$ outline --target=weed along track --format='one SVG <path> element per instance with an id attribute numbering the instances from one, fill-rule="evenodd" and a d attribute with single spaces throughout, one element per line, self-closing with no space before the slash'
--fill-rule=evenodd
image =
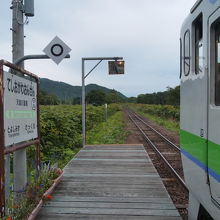
<path id="1" fill-rule="evenodd" d="M 125 113 L 128 120 L 129 125 L 127 126 L 132 126 L 132 130 L 137 136 L 137 131 L 141 137 L 142 136 L 141 142 L 145 147 L 148 153 L 162 180 L 174 203 L 178 209 L 183 218 L 187 215 L 188 194 L 188 190 L 185 184 L 184 180 L 180 149 L 179 146 L 170 141 L 171 138 L 167 138 L 167 136 L 163 135 L 157 128 L 157 130 L 148 123 L 145 119 L 129 109 L 126 109 Z"/>

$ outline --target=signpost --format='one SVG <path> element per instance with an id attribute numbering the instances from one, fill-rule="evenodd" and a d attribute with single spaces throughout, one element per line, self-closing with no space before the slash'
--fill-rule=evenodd
<path id="1" fill-rule="evenodd" d="M 46 55 L 52 59 L 56 64 L 58 64 L 68 55 L 71 50 L 60 38 L 56 36 L 45 48 L 43 51 Z"/>
<path id="2" fill-rule="evenodd" d="M 3 216 L 5 211 L 5 197 L 6 195 L 6 200 L 9 199 L 10 173 L 10 164 L 6 163 L 6 169 L 4 165 L 5 155 L 9 155 L 9 153 L 21 152 L 22 149 L 32 145 L 36 145 L 36 156 L 37 164 L 39 165 L 40 156 L 39 146 L 40 142 L 39 127 L 39 106 L 38 102 L 39 80 L 37 76 L 23 69 L 4 60 L 0 60 L 0 208 L 1 216 Z M 27 167 L 25 166 L 20 167 L 19 171 L 14 169 L 14 176 L 17 175 L 16 181 L 23 182 L 25 177 Z M 24 188 L 19 188 L 14 186 L 14 190 L 15 194 Z M 4 71 L 5 66 L 11 69 L 11 73 Z M 19 161 L 26 164 L 26 158 L 24 158 L 25 161 Z"/>
<path id="3" fill-rule="evenodd" d="M 94 69 L 104 60 L 115 60 L 112 62 L 123 62 L 123 71 L 124 69 L 124 61 L 120 61 L 124 58 L 122 57 L 88 57 L 86 58 L 82 58 L 82 135 L 83 133 L 82 141 L 83 147 L 86 143 L 86 118 L 85 113 L 86 109 L 85 102 L 85 80 Z M 85 61 L 95 61 L 98 60 L 98 62 L 86 75 L 85 72 Z M 111 64 L 111 71 L 110 70 L 108 71 L 115 74 L 117 73 L 114 72 L 121 72 L 117 74 L 122 74 L 122 68 L 120 65 L 120 69 L 117 70 L 113 68 Z"/>
<path id="4" fill-rule="evenodd" d="M 24 66 L 22 61 L 32 59 L 47 59 L 51 58 L 57 65 L 65 58 L 70 58 L 69 52 L 72 50 L 59 38 L 55 37 L 44 50 L 45 54 L 29 55 L 24 56 L 23 33 L 23 25 L 17 23 L 17 19 L 13 19 L 14 23 L 13 40 L 13 64 L 6 61 L 0 61 L 0 103 L 0 129 L 0 198 L 0 214 L 3 214 L 2 210 L 4 210 L 4 191 L 5 193 L 6 200 L 9 199 L 10 171 L 11 164 L 9 153 L 14 153 L 13 158 L 13 189 L 15 193 L 21 191 L 26 187 L 27 181 L 27 161 L 25 148 L 31 145 L 36 145 L 36 158 L 37 164 L 39 164 L 40 156 L 40 141 L 38 125 L 39 116 L 38 103 L 37 97 L 39 84 L 38 77 L 31 73 L 20 68 Z M 18 17 L 18 13 L 21 21 L 23 19 L 23 12 L 14 10 L 20 2 L 13 0 L 13 18 Z M 3 66 L 7 66 L 11 69 L 12 73 L 7 72 L 3 70 Z"/>

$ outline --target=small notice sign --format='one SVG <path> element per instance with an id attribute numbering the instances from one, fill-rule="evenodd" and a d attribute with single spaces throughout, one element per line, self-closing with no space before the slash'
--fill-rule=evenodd
<path id="1" fill-rule="evenodd" d="M 50 57 L 56 64 L 59 64 L 71 50 L 60 38 L 56 36 L 45 48 L 43 51 L 46 55 Z"/>
<path id="2" fill-rule="evenodd" d="M 34 80 L 27 79 L 23 77 L 18 76 L 8 72 L 4 72 L 3 79 L 4 77 L 4 119 L 5 141 L 5 146 L 13 145 L 14 144 L 25 141 L 37 138 L 38 136 L 37 113 L 37 84 Z"/>
<path id="3" fill-rule="evenodd" d="M 110 61 L 108 62 L 109 66 L 109 73 L 110 75 L 117 74 L 124 74 L 124 61 Z"/>

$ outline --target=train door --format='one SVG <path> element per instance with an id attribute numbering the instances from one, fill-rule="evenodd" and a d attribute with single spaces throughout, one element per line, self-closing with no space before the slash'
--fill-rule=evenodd
<path id="1" fill-rule="evenodd" d="M 209 17 L 208 26 L 209 39 L 208 42 L 209 48 L 208 46 L 209 56 L 209 82 L 210 100 L 208 106 L 208 152 L 207 156 L 208 162 L 208 171 L 211 195 L 214 203 L 220 205 L 220 9 L 218 9 Z"/>

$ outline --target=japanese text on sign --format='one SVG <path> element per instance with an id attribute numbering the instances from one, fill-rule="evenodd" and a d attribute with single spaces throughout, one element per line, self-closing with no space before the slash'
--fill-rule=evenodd
<path id="1" fill-rule="evenodd" d="M 38 137 L 37 114 L 37 83 L 28 79 L 6 72 L 4 72 L 4 119 L 5 141 L 5 146 L 7 146 L 29 140 L 33 139 Z"/>

